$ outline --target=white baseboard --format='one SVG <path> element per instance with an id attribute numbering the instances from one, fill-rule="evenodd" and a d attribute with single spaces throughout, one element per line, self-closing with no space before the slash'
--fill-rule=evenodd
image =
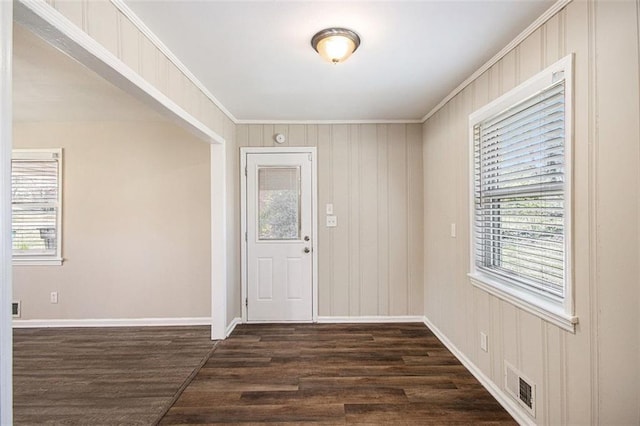
<path id="1" fill-rule="evenodd" d="M 426 316 L 422 318 L 424 323 L 436 336 L 456 357 L 472 374 L 491 394 L 520 425 L 535 426 L 536 424 L 527 414 L 523 412 L 514 400 L 501 389 L 486 375 L 461 351 L 456 347 Z"/>
<path id="2" fill-rule="evenodd" d="M 415 322 L 424 323 L 424 317 L 420 316 L 319 316 L 317 322 L 320 323 L 406 323 Z"/>
<path id="3" fill-rule="evenodd" d="M 234 330 L 236 326 L 242 323 L 242 319 L 239 317 L 235 317 L 231 322 L 226 328 L 225 335 L 227 337 L 231 336 L 230 335 Z"/>
<path id="4" fill-rule="evenodd" d="M 63 319 L 13 320 L 13 328 L 49 328 L 58 327 L 62 328 L 75 327 L 129 327 L 152 326 L 180 326 L 211 325 L 211 317 L 192 317 L 190 318 L 134 318 L 112 319 Z"/>

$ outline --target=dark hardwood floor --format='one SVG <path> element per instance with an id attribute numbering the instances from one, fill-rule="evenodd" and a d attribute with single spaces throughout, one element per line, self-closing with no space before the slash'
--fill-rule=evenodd
<path id="1" fill-rule="evenodd" d="M 210 327 L 158 327 L 55 329 L 14 329 L 14 425 L 62 424 L 69 425 L 153 425 L 171 405 L 186 381 L 207 359 L 214 345 L 210 338 Z"/>
<path id="2" fill-rule="evenodd" d="M 223 423 L 232 424 L 266 422 L 299 424 L 303 423 L 334 424 L 516 424 L 509 415 L 423 324 L 306 324 L 302 325 L 239 325 L 230 338 L 218 344 L 214 352 L 161 421 L 161 425 Z"/>

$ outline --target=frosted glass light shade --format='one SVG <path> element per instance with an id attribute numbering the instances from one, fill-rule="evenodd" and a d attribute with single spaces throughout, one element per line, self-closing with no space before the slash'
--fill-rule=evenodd
<path id="1" fill-rule="evenodd" d="M 350 30 L 342 28 L 328 28 L 316 33 L 311 40 L 311 45 L 319 54 L 322 57 L 329 62 L 336 64 L 344 61 L 357 49 L 360 44 L 360 38 L 356 33 Z"/>

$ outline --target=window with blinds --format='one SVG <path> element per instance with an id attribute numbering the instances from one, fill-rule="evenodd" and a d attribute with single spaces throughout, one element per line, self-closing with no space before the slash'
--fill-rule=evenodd
<path id="1" fill-rule="evenodd" d="M 12 160 L 12 243 L 14 263 L 60 264 L 61 257 L 61 149 L 55 150 L 14 150 Z"/>
<path id="2" fill-rule="evenodd" d="M 553 296 L 564 297 L 564 137 L 565 132 L 564 123 L 565 106 L 564 99 L 564 79 L 540 93 L 501 114 L 474 125 L 475 166 L 474 199 L 476 244 L 475 261 L 479 269 L 487 270 Z"/>
<path id="3" fill-rule="evenodd" d="M 500 294 L 508 294 L 510 299 L 521 297 L 529 304 L 537 305 L 536 297 L 546 305 L 561 307 L 565 316 L 571 316 L 572 306 L 568 297 L 570 290 L 569 246 L 570 180 L 570 113 L 568 109 L 570 90 L 567 78 L 570 72 L 571 59 L 565 59 L 471 116 L 470 121 L 473 172 L 472 177 L 472 278 L 499 289 Z"/>

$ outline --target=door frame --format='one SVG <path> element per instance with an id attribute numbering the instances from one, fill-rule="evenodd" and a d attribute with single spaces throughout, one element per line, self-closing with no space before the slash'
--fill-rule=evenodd
<path id="1" fill-rule="evenodd" d="M 12 316 L 9 301 L 13 301 L 12 286 L 11 198 L 11 168 L 12 138 L 12 96 L 13 30 L 13 2 L 0 1 L 0 166 L 0 231 L 0 298 L 1 302 L 0 309 L 0 424 L 9 425 L 13 423 L 13 365 Z"/>
<path id="2" fill-rule="evenodd" d="M 248 154 L 291 154 L 308 153 L 311 157 L 311 206 L 312 218 L 311 222 L 312 260 L 312 322 L 318 322 L 318 243 L 317 239 L 318 233 L 318 194 L 317 171 L 317 147 L 241 147 L 240 152 L 240 174 L 241 232 L 240 238 L 241 242 L 241 306 L 243 323 L 248 323 L 247 314 L 248 283 L 247 259 L 248 255 L 247 232 L 247 180 L 246 171 Z"/>

